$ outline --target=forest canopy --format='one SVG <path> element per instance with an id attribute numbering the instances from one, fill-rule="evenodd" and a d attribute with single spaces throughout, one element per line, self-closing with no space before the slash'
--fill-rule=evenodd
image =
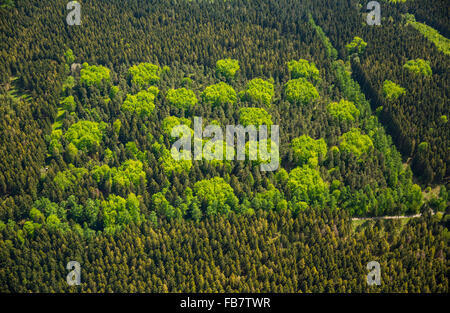
<path id="1" fill-rule="evenodd" d="M 405 88 L 402 87 L 395 83 L 390 80 L 386 80 L 383 84 L 383 92 L 386 99 L 391 100 L 395 100 L 399 98 L 400 96 L 405 94 L 406 92 Z"/>
<path id="2" fill-rule="evenodd" d="M 285 92 L 287 100 L 293 103 L 299 103 L 304 105 L 309 103 L 319 98 L 319 94 L 317 90 L 314 85 L 309 82 L 304 78 L 293 79 L 288 81 L 285 86 Z"/>
<path id="3" fill-rule="evenodd" d="M 82 84 L 86 84 L 87 86 L 94 85 L 98 85 L 103 81 L 109 81 L 110 79 L 110 69 L 100 65 L 90 65 L 86 62 L 84 62 L 82 68 L 80 72 L 80 83 Z"/>
<path id="4" fill-rule="evenodd" d="M 215 106 L 222 106 L 228 104 L 234 104 L 237 100 L 237 96 L 236 92 L 233 87 L 221 81 L 220 83 L 208 86 L 204 90 L 201 95 L 203 102 L 208 103 Z"/>
<path id="5" fill-rule="evenodd" d="M 432 69 L 431 69 L 429 61 L 426 61 L 422 59 L 419 58 L 414 60 L 410 60 L 405 63 L 403 67 L 413 73 L 417 74 L 421 74 L 427 76 L 433 75 L 432 74 Z"/>
<path id="6" fill-rule="evenodd" d="M 324 139 L 322 138 L 315 140 L 307 135 L 303 135 L 299 137 L 292 140 L 291 145 L 293 151 L 295 162 L 296 160 L 297 165 L 309 164 L 315 166 L 318 164 L 319 158 L 325 157 L 327 153 L 327 146 Z"/>
<path id="7" fill-rule="evenodd" d="M 292 79 L 303 78 L 305 78 L 313 82 L 317 82 L 320 78 L 320 76 L 319 71 L 314 63 L 304 59 L 299 59 L 301 60 L 293 60 L 287 63 L 289 72 L 290 72 L 291 76 Z"/>
<path id="8" fill-rule="evenodd" d="M 155 103 L 154 103 L 156 95 L 154 90 L 150 91 L 146 90 L 143 90 L 138 92 L 138 93 L 134 95 L 128 94 L 126 98 L 121 107 L 123 111 L 135 112 L 137 114 L 143 116 L 147 116 L 151 114 L 155 108 Z M 157 89 L 156 92 L 157 94 Z"/>
<path id="9" fill-rule="evenodd" d="M 347 50 L 348 53 L 351 54 L 355 53 L 360 54 L 364 51 L 367 46 L 367 42 L 364 41 L 361 37 L 355 36 L 350 43 L 345 46 Z"/>
<path id="10" fill-rule="evenodd" d="M 246 85 L 245 90 L 240 92 L 240 96 L 243 101 L 248 101 L 255 104 L 266 105 L 264 106 L 270 107 L 275 93 L 274 90 L 274 86 L 272 82 L 264 80 L 260 78 L 256 78 L 249 81 Z"/>
<path id="11" fill-rule="evenodd" d="M 340 138 L 340 147 L 342 150 L 350 152 L 356 156 L 360 157 L 362 154 L 367 153 L 374 147 L 371 139 L 368 135 L 364 134 L 357 128 L 354 128 L 349 131 L 343 134 Z"/>
<path id="12" fill-rule="evenodd" d="M 170 89 L 167 93 L 166 98 L 169 103 L 170 104 L 178 108 L 184 109 L 188 109 L 194 106 L 198 103 L 198 100 L 193 90 L 187 89 L 183 87 L 184 88 L 174 89 Z"/>
<path id="13" fill-rule="evenodd" d="M 342 99 L 338 102 L 332 102 L 328 104 L 327 109 L 331 116 L 343 121 L 354 121 L 359 117 L 360 113 L 358 109 L 356 107 L 353 102 L 345 100 L 346 99 Z"/>
<path id="14" fill-rule="evenodd" d="M 65 139 L 76 146 L 80 150 L 87 152 L 91 152 L 95 146 L 100 144 L 103 134 L 99 123 L 95 122 L 82 120 L 70 126 L 67 130 L 64 135 Z"/>
<path id="15" fill-rule="evenodd" d="M 216 72 L 219 77 L 222 77 L 228 80 L 234 79 L 236 75 L 238 70 L 240 69 L 239 62 L 239 61 L 234 59 L 228 58 L 216 61 Z"/>
<path id="16" fill-rule="evenodd" d="M 381 26 L 366 25 L 367 10 L 356 1 L 296 0 L 225 1 L 83 1 L 82 25 L 65 25 L 67 10 L 57 1 L 22 1 L 19 6 L 0 8 L 0 259 L 0 292 L 290 292 L 448 292 L 448 181 L 450 165 L 448 150 L 448 58 L 445 48 L 449 32 L 444 0 L 427 1 L 383 2 Z M 262 126 L 279 130 L 279 147 L 272 140 L 246 141 L 244 161 L 233 158 L 215 160 L 215 152 L 226 154 L 228 148 L 224 137 L 214 142 L 205 130 L 207 125 L 223 130 L 229 125 Z M 193 135 L 195 117 L 202 117 L 203 138 L 190 138 L 191 147 L 177 151 L 172 131 L 178 124 Z M 67 286 L 67 259 L 82 263 L 82 285 Z M 366 264 L 376 259 L 383 270 L 381 286 L 368 286 Z M 262 170 L 268 163 L 262 150 L 269 147 L 278 157 L 275 171 Z M 412 12 L 424 27 L 414 28 Z M 203 148 L 200 156 L 191 146 Z"/>
<path id="17" fill-rule="evenodd" d="M 161 78 L 159 76 L 161 72 L 161 68 L 159 66 L 149 63 L 140 63 L 129 68 L 128 72 L 131 77 L 131 81 L 135 84 L 140 86 L 144 86 L 150 84 L 157 84 Z"/>
<path id="18" fill-rule="evenodd" d="M 257 127 L 261 125 L 266 125 L 268 126 L 272 125 L 272 118 L 271 116 L 265 109 L 261 108 L 256 108 L 250 107 L 252 108 L 241 108 L 239 111 L 239 122 L 244 126 L 255 125 L 253 126 Z"/>

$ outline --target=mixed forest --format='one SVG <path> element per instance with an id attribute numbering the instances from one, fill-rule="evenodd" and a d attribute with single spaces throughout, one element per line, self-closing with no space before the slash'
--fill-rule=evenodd
<path id="1" fill-rule="evenodd" d="M 444 1 L 382 1 L 382 25 L 367 26 L 365 1 L 234 0 L 226 1 L 142 1 L 136 0 L 82 1 L 82 25 L 67 25 L 66 1 L 15 1 L 0 2 L 0 292 L 448 292 L 449 160 L 449 52 L 448 9 Z M 224 140 L 216 144 L 205 135 L 198 144 L 204 149 L 199 159 L 175 159 L 173 150 L 175 125 L 194 133 L 194 117 L 202 117 L 202 129 L 208 125 L 279 126 L 280 141 L 247 142 L 245 160 L 238 160 Z M 82 285 L 68 287 L 66 264 L 73 259 L 81 263 Z M 368 287 L 366 263 L 374 260 L 381 264 L 382 285 Z M 277 171 L 261 171 L 261 164 L 268 163 L 266 150 L 279 153 Z M 257 146 L 257 156 L 250 156 L 249 146 Z"/>

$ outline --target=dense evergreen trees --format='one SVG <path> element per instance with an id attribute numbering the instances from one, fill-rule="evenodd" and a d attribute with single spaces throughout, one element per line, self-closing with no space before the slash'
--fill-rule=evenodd
<path id="1" fill-rule="evenodd" d="M 450 161 L 448 151 L 448 142 L 449 124 L 439 122 L 442 115 L 448 115 L 447 97 L 448 73 L 449 61 L 447 52 L 449 48 L 448 39 L 448 5 L 443 1 L 437 1 L 433 4 L 426 0 L 410 1 L 394 4 L 386 2 L 383 9 L 381 26 L 374 27 L 365 24 L 365 10 L 363 5 L 359 11 L 355 7 L 355 1 L 338 3 L 319 0 L 315 2 L 322 9 L 314 12 L 313 17 L 322 28 L 343 59 L 350 58 L 353 77 L 360 83 L 363 90 L 371 101 L 373 108 L 378 108 L 380 117 L 405 159 L 411 158 L 411 165 L 414 172 L 423 183 L 448 183 Z M 417 74 L 404 67 L 405 62 L 418 59 L 428 61 L 432 72 L 431 76 Z M 385 81 L 391 81 L 405 89 L 405 94 L 395 100 L 385 99 L 383 87 Z M 367 43 L 366 49 L 356 57 L 346 50 L 346 44 L 352 41 L 355 36 L 359 37 Z M 429 153 L 423 153 L 418 150 L 418 145 L 422 142 L 428 142 L 430 146 Z M 440 34 L 424 24 L 436 27 Z"/>
<path id="2" fill-rule="evenodd" d="M 448 292 L 447 258 L 448 248 L 441 223 L 434 217 L 428 214 L 423 218 L 415 219 L 404 225 L 399 220 L 379 221 L 369 221 L 361 226 L 352 227 L 344 211 L 310 210 L 301 212 L 294 218 L 284 209 L 277 212 L 258 213 L 253 215 L 235 214 L 209 216 L 199 221 L 160 221 L 157 226 L 148 220 L 139 226 L 131 224 L 115 235 L 104 234 L 87 236 L 82 228 L 77 232 L 63 232 L 46 228 L 17 236 L 19 229 L 14 223 L 0 224 L 0 261 L 8 271 L 0 271 L 0 291 L 6 292 L 261 292 Z M 66 284 L 67 271 L 65 267 L 69 260 L 77 260 L 81 266 L 81 285 L 71 287 Z M 374 259 L 381 264 L 381 286 L 368 286 L 366 282 L 367 271 L 366 264 Z"/>
<path id="3" fill-rule="evenodd" d="M 307 291 L 421 291 L 448 292 L 447 265 L 448 190 L 443 185 L 426 194 L 413 181 L 412 173 L 378 119 L 386 125 L 405 157 L 412 155 L 414 172 L 425 182 L 445 182 L 448 175 L 448 111 L 446 90 L 448 58 L 400 18 L 408 6 L 392 7 L 393 23 L 386 16 L 380 29 L 363 26 L 354 1 L 182 1 L 167 0 L 152 2 L 111 0 L 107 3 L 83 2 L 82 27 L 66 26 L 64 1 L 21 2 L 14 7 L 1 7 L 0 30 L 0 263 L 9 270 L 0 271 L 1 291 L 70 291 L 65 282 L 67 258 L 81 260 L 84 278 L 81 291 Z M 184 124 L 193 131 L 193 116 L 202 116 L 204 125 L 280 125 L 280 168 L 275 172 L 261 172 L 258 165 L 264 160 L 222 161 L 200 160 L 174 160 L 171 151 L 173 126 Z M 373 222 L 353 230 L 349 217 L 412 214 L 429 207 L 440 213 L 410 220 L 406 225 L 399 221 Z M 366 286 L 364 265 L 370 260 L 379 260 L 384 270 L 385 283 L 379 290 Z M 393 84 L 387 85 L 387 100 L 383 94 L 383 82 L 394 81 L 406 91 L 398 98 Z M 443 26 L 441 14 L 434 10 L 430 19 Z M 431 75 L 416 75 L 416 71 L 430 72 L 419 59 L 430 65 Z M 202 147 L 211 147 L 205 137 Z M 405 275 L 414 269 L 416 276 Z"/>

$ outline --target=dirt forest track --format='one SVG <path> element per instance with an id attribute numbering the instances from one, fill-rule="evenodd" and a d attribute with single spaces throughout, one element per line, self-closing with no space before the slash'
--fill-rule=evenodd
<path id="1" fill-rule="evenodd" d="M 416 215 L 404 216 L 388 216 L 372 217 L 352 218 L 352 221 L 363 220 L 384 220 L 395 219 L 414 218 L 420 217 L 423 215 L 421 214 L 414 214 Z"/>

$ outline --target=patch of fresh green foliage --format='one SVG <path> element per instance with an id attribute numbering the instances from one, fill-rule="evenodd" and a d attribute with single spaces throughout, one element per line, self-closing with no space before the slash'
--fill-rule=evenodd
<path id="1" fill-rule="evenodd" d="M 179 208 L 176 208 L 170 204 L 170 203 L 166 198 L 163 192 L 159 192 L 152 195 L 152 203 L 155 209 L 156 213 L 160 216 L 165 216 L 169 218 L 174 218 L 183 216 L 182 215 L 182 213 Z"/>
<path id="2" fill-rule="evenodd" d="M 170 176 L 175 173 L 189 172 L 192 166 L 192 160 L 183 155 L 191 152 L 189 151 L 174 151 L 174 153 L 178 155 L 180 159 L 175 160 L 172 155 L 171 151 L 164 149 L 162 155 L 159 159 L 159 161 L 165 173 Z"/>
<path id="3" fill-rule="evenodd" d="M 148 116 L 152 113 L 155 108 L 155 102 L 154 104 L 157 92 L 156 88 L 156 95 L 154 89 L 155 87 L 150 90 L 151 86 L 148 91 L 144 90 L 138 92 L 137 94 L 133 95 L 128 94 L 124 102 L 121 107 L 122 111 L 136 112 L 136 114 L 143 116 Z"/>
<path id="4" fill-rule="evenodd" d="M 198 103 L 198 100 L 194 92 L 194 91 L 187 89 L 183 87 L 183 88 L 176 89 L 172 89 L 167 92 L 166 98 L 170 105 L 183 109 L 188 109 L 194 106 Z"/>
<path id="5" fill-rule="evenodd" d="M 223 82 L 219 82 L 221 83 L 216 84 L 206 87 L 201 95 L 203 102 L 208 103 L 215 106 L 222 106 L 226 104 L 232 104 L 236 103 L 237 99 L 237 95 L 235 90 L 229 85 Z"/>
<path id="6" fill-rule="evenodd" d="M 284 198 L 284 195 L 271 183 L 267 188 L 267 189 L 262 192 L 257 193 L 254 197 L 251 202 L 251 207 L 255 210 L 262 209 L 267 211 L 272 210 L 280 211 L 287 209 L 287 202 Z"/>
<path id="7" fill-rule="evenodd" d="M 324 32 L 320 26 L 316 24 L 311 14 L 312 13 L 308 13 L 308 21 L 311 26 L 316 30 L 316 33 L 322 43 L 325 47 L 327 54 L 332 60 L 336 60 L 338 55 L 338 51 L 334 48 L 329 39 Z"/>
<path id="8" fill-rule="evenodd" d="M 268 107 L 270 107 L 273 98 L 275 93 L 274 90 L 274 84 L 270 81 L 266 81 L 260 78 L 256 78 L 249 81 L 246 85 L 245 90 L 241 91 L 239 94 L 242 100 L 251 102 L 257 104 L 262 104 Z"/>
<path id="9" fill-rule="evenodd" d="M 443 53 L 447 55 L 450 55 L 450 40 L 447 38 L 441 35 L 438 31 L 431 27 L 425 24 L 421 23 L 418 22 L 414 20 L 415 21 L 410 21 L 406 22 L 413 27 L 418 31 L 430 41 L 433 42 L 437 49 Z"/>
<path id="10" fill-rule="evenodd" d="M 215 177 L 213 178 L 199 181 L 194 184 L 194 193 L 198 198 L 202 206 L 205 210 L 207 215 L 226 214 L 232 210 L 237 211 L 239 204 L 238 198 L 235 196 L 234 191 L 230 185 L 221 177 Z"/>
<path id="11" fill-rule="evenodd" d="M 345 100 L 346 99 L 342 99 L 338 102 L 332 102 L 328 104 L 327 109 L 331 116 L 343 121 L 354 121 L 359 117 L 360 113 L 353 102 Z"/>
<path id="12" fill-rule="evenodd" d="M 78 168 L 71 164 L 69 164 L 69 168 L 63 171 L 58 172 L 55 176 L 53 180 L 57 188 L 63 191 L 64 191 L 78 184 L 83 177 L 88 174 L 88 170 L 84 168 Z"/>
<path id="13" fill-rule="evenodd" d="M 143 168 L 143 163 L 139 160 L 128 160 L 123 162 L 119 168 L 111 168 L 111 174 L 113 185 L 116 185 L 126 187 L 132 186 L 137 186 L 142 182 L 145 186 L 146 182 L 146 174 Z"/>
<path id="14" fill-rule="evenodd" d="M 382 88 L 384 96 L 389 100 L 395 100 L 406 93 L 406 91 L 404 88 L 389 80 L 385 80 Z"/>
<path id="15" fill-rule="evenodd" d="M 67 64 L 69 65 L 73 63 L 74 63 L 75 59 L 75 57 L 72 50 L 70 49 L 69 49 L 64 53 L 65 59 Z"/>
<path id="16" fill-rule="evenodd" d="M 351 42 L 345 46 L 347 50 L 348 53 L 351 54 L 355 53 L 360 54 L 364 51 L 367 46 L 367 43 L 361 38 L 357 36 L 355 36 Z"/>
<path id="17" fill-rule="evenodd" d="M 80 150 L 87 152 L 91 152 L 95 146 L 99 145 L 101 141 L 103 136 L 101 126 L 99 123 L 85 120 L 80 121 L 71 125 L 65 133 L 64 136 L 66 140 L 73 144 Z"/>
<path id="18" fill-rule="evenodd" d="M 239 118 L 240 124 L 244 126 L 253 125 L 257 127 L 261 125 L 265 125 L 269 126 L 272 125 L 272 121 L 271 116 L 265 109 L 261 108 L 256 108 L 250 107 L 248 108 L 241 108 L 239 111 Z"/>
<path id="19" fill-rule="evenodd" d="M 0 4 L 0 8 L 11 8 L 15 7 L 15 2 L 12 0 L 1 0 Z"/>
<path id="20" fill-rule="evenodd" d="M 302 59 L 297 60 L 291 60 L 291 61 L 287 63 L 288 69 L 291 75 L 291 78 L 294 79 L 301 78 L 305 78 L 313 82 L 317 82 L 320 78 L 319 70 L 317 68 L 314 62 L 309 62 L 308 60 Z"/>
<path id="21" fill-rule="evenodd" d="M 287 185 L 290 195 L 294 202 L 298 202 L 305 203 L 300 205 L 301 208 L 306 206 L 303 204 L 310 205 L 317 203 L 325 203 L 328 198 L 328 184 L 321 178 L 319 170 L 308 165 L 303 165 L 303 166 L 294 168 L 289 174 Z"/>
<path id="22" fill-rule="evenodd" d="M 175 116 L 169 116 L 165 118 L 164 119 L 162 123 L 162 128 L 165 134 L 166 134 L 171 137 L 171 134 L 173 127 L 180 125 L 185 125 L 189 127 L 191 126 L 191 120 L 190 120 L 186 118 L 179 118 Z"/>
<path id="23" fill-rule="evenodd" d="M 90 65 L 86 62 L 84 62 L 82 68 L 80 72 L 80 83 L 88 86 L 93 85 L 98 85 L 103 81 L 109 81 L 110 79 L 110 70 L 104 66 Z"/>
<path id="24" fill-rule="evenodd" d="M 124 162 L 118 167 L 114 167 L 110 168 L 107 164 L 100 166 L 96 166 L 92 169 L 91 174 L 94 179 L 100 184 L 104 184 L 107 183 L 115 188 L 120 187 L 127 187 L 134 186 L 134 188 L 138 187 L 141 183 L 145 184 L 147 180 L 146 179 L 146 174 L 144 170 L 142 161 L 138 160 L 133 160 L 131 159 Z"/>
<path id="25" fill-rule="evenodd" d="M 312 83 L 311 83 L 304 78 L 293 79 L 288 81 L 285 86 L 285 94 L 288 101 L 292 103 L 296 103 L 307 104 L 319 98 L 319 94 L 317 90 Z"/>
<path id="26" fill-rule="evenodd" d="M 134 193 L 130 193 L 125 199 L 117 195 L 111 194 L 109 195 L 107 200 L 102 201 L 101 205 L 103 212 L 103 216 L 104 228 L 106 229 L 110 228 L 114 229 L 115 227 L 129 224 L 132 222 L 137 223 L 144 219 L 143 218 L 140 213 L 140 205 L 138 197 Z"/>
<path id="27" fill-rule="evenodd" d="M 157 65 L 149 63 L 140 63 L 129 68 L 128 72 L 131 77 L 131 82 L 139 86 L 143 86 L 157 84 L 160 80 L 161 68 Z"/>
<path id="28" fill-rule="evenodd" d="M 303 135 L 299 137 L 292 140 L 291 145 L 293 152 L 295 162 L 299 165 L 307 164 L 317 166 L 319 158 L 326 156 L 327 152 L 327 146 L 324 139 L 322 138 L 316 140 L 312 138 L 307 135 Z"/>
<path id="29" fill-rule="evenodd" d="M 234 59 L 226 58 L 227 59 L 222 59 L 217 61 L 216 64 L 216 72 L 219 77 L 223 77 L 228 80 L 234 79 L 238 70 L 240 69 L 239 62 L 239 61 Z"/>
<path id="30" fill-rule="evenodd" d="M 431 69 L 429 61 L 426 61 L 422 59 L 419 58 L 414 60 L 410 60 L 405 63 L 403 67 L 408 70 L 416 74 L 421 74 L 427 76 L 431 76 L 432 74 L 432 69 Z"/>
<path id="31" fill-rule="evenodd" d="M 60 103 L 62 105 L 63 109 L 69 112 L 71 112 L 75 111 L 76 107 L 76 104 L 73 96 L 72 95 L 63 99 Z"/>
<path id="32" fill-rule="evenodd" d="M 368 135 L 361 133 L 360 129 L 354 128 L 348 132 L 344 133 L 340 138 L 340 146 L 341 150 L 350 152 L 359 157 L 363 154 L 370 151 L 374 148 L 372 140 Z"/>

